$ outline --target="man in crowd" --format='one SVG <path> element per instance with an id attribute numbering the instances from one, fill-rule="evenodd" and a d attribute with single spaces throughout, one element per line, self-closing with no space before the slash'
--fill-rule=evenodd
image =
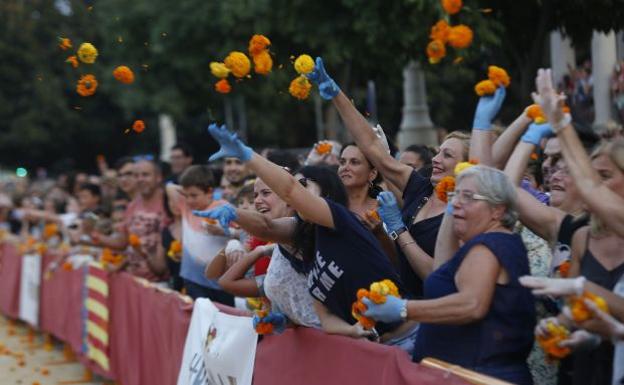
<path id="1" fill-rule="evenodd" d="M 171 170 L 172 176 L 166 181 L 169 182 L 178 183 L 178 178 L 187 168 L 193 164 L 193 156 L 191 148 L 187 144 L 179 142 L 171 148 L 170 161 Z"/>
<path id="2" fill-rule="evenodd" d="M 229 200 L 234 199 L 238 193 L 239 190 L 243 187 L 245 180 L 249 173 L 245 165 L 237 158 L 228 158 L 230 157 L 224 159 L 223 172 L 223 177 L 221 182 L 221 186 L 223 193 L 223 198 Z"/>
<path id="3" fill-rule="evenodd" d="M 161 230 L 166 220 L 163 197 L 162 180 L 162 173 L 160 167 L 152 160 L 143 159 L 134 163 L 134 173 L 136 180 L 136 196 L 128 206 L 125 215 L 125 223 L 121 232 L 112 236 L 105 236 L 97 233 L 93 234 L 93 243 L 100 246 L 113 248 L 119 250 L 126 249 L 124 253 L 127 257 L 124 265 L 126 270 L 134 275 L 153 281 L 162 281 L 167 271 L 166 261 L 157 251 L 158 246 L 161 242 Z"/>

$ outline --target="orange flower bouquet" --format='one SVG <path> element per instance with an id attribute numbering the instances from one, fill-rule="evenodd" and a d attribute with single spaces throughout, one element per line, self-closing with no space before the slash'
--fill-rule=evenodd
<path id="1" fill-rule="evenodd" d="M 138 133 L 140 133 L 144 131 L 146 127 L 146 126 L 143 120 L 135 120 L 132 127 L 132 130 Z"/>
<path id="2" fill-rule="evenodd" d="M 76 90 L 79 95 L 85 97 L 90 96 L 94 94 L 98 86 L 98 82 L 95 76 L 91 74 L 81 76 L 77 84 Z"/>
<path id="3" fill-rule="evenodd" d="M 498 87 L 503 87 L 507 88 L 510 83 L 510 78 L 506 71 L 503 68 L 495 66 L 488 66 L 488 79 L 480 82 L 475 86 L 475 91 L 479 97 L 480 96 L 489 95 L 494 93 Z"/>
<path id="4" fill-rule="evenodd" d="M 546 337 L 537 336 L 536 339 L 538 343 L 545 353 L 548 360 L 552 361 L 561 359 L 567 356 L 570 352 L 570 348 L 558 346 L 560 343 L 568 338 L 570 333 L 566 327 L 549 322 L 548 321 L 547 328 L 549 335 Z"/>
<path id="5" fill-rule="evenodd" d="M 73 47 L 71 40 L 69 38 L 59 37 L 59 48 L 64 51 Z"/>
<path id="6" fill-rule="evenodd" d="M 453 192 L 455 188 L 455 178 L 452 176 L 445 176 L 437 183 L 435 189 L 436 195 L 439 199 L 445 203 L 449 202 L 448 201 L 448 193 Z"/>
<path id="7" fill-rule="evenodd" d="M 609 312 L 608 306 L 606 302 L 603 298 L 588 291 L 586 291 L 580 296 L 574 296 L 569 299 L 569 305 L 571 312 L 572 317 L 575 322 L 582 322 L 587 320 L 593 317 L 591 310 L 585 304 L 584 300 L 589 300 L 593 302 L 599 309 L 607 313 Z"/>
<path id="8" fill-rule="evenodd" d="M 129 241 L 130 246 L 134 247 L 138 247 L 142 244 L 141 243 L 139 236 L 135 234 L 131 233 L 128 238 L 128 243 Z"/>
<path id="9" fill-rule="evenodd" d="M 72 55 L 68 57 L 65 62 L 71 64 L 73 68 L 77 68 L 79 66 L 79 62 L 76 55 Z"/>
<path id="10" fill-rule="evenodd" d="M 250 71 L 251 67 L 251 63 L 248 57 L 244 53 L 236 51 L 232 51 L 225 59 L 224 62 L 225 66 L 229 69 L 234 76 L 238 78 L 242 78 L 248 75 Z"/>
<path id="11" fill-rule="evenodd" d="M 461 10 L 463 3 L 462 5 L 462 0 L 441 0 L 441 4 L 444 11 L 450 15 L 453 15 L 457 13 Z"/>
<path id="12" fill-rule="evenodd" d="M 108 248 L 104 248 L 101 254 L 100 261 L 104 267 L 108 266 L 109 264 L 114 266 L 118 266 L 122 263 L 124 259 L 123 255 L 119 254 L 115 254 Z"/>
<path id="13" fill-rule="evenodd" d="M 224 94 L 230 93 L 232 89 L 231 85 L 230 84 L 227 79 L 223 78 L 216 82 L 214 87 L 217 92 Z"/>
<path id="14" fill-rule="evenodd" d="M 267 36 L 257 34 L 252 36 L 250 40 L 248 49 L 249 53 L 252 58 L 254 65 L 254 69 L 255 73 L 262 75 L 267 75 L 271 70 L 273 65 L 273 61 L 271 56 L 267 48 L 271 43 Z"/>
<path id="15" fill-rule="evenodd" d="M 182 244 L 181 242 L 177 240 L 173 240 L 170 245 L 167 255 L 169 258 L 177 262 L 179 262 L 181 258 L 182 248 Z"/>
<path id="16" fill-rule="evenodd" d="M 470 46 L 473 40 L 473 32 L 471 28 L 465 25 L 459 25 L 451 27 L 448 36 L 448 43 L 451 47 L 459 49 L 464 49 Z"/>
<path id="17" fill-rule="evenodd" d="M 391 295 L 400 298 L 400 295 L 397 286 L 390 279 L 385 279 L 381 281 L 371 283 L 369 290 L 365 289 L 359 289 L 356 294 L 357 300 L 352 305 L 352 315 L 364 329 L 371 329 L 374 327 L 376 322 L 374 320 L 363 315 L 367 308 L 363 301 L 364 298 L 368 298 L 372 302 L 376 304 L 381 304 L 385 303 L 388 295 Z"/>
<path id="18" fill-rule="evenodd" d="M 333 147 L 332 143 L 328 141 L 321 141 L 315 145 L 315 150 L 318 155 L 323 155 L 328 154 L 332 151 Z"/>
<path id="19" fill-rule="evenodd" d="M 124 84 L 130 84 L 134 82 L 134 74 L 132 70 L 128 67 L 126 66 L 119 66 L 114 69 L 113 74 L 114 78 L 118 81 Z"/>
<path id="20" fill-rule="evenodd" d="M 569 271 L 571 264 L 569 260 L 566 260 L 557 267 L 558 273 L 559 271 L 559 276 L 563 278 L 567 278 L 569 274 Z"/>
<path id="21" fill-rule="evenodd" d="M 442 58 L 446 57 L 446 48 L 444 42 L 441 40 L 435 39 L 437 40 L 433 40 L 427 45 L 426 52 L 427 55 L 431 64 L 436 64 L 440 62 Z"/>
<path id="22" fill-rule="evenodd" d="M 42 235 L 44 240 L 48 240 L 53 237 L 59 234 L 59 228 L 57 224 L 55 223 L 49 223 L 44 226 Z"/>
<path id="23" fill-rule="evenodd" d="M 294 97 L 300 100 L 304 100 L 308 98 L 310 91 L 312 87 L 311 83 L 305 75 L 300 75 L 291 81 L 289 88 L 289 93 Z"/>
<path id="24" fill-rule="evenodd" d="M 62 264 L 62 269 L 65 271 L 71 271 L 73 270 L 73 266 L 71 262 L 67 261 Z"/>
<path id="25" fill-rule="evenodd" d="M 546 122 L 546 118 L 541 108 L 538 104 L 532 104 L 526 109 L 526 113 L 527 117 L 534 121 L 535 123 L 540 124 Z"/>

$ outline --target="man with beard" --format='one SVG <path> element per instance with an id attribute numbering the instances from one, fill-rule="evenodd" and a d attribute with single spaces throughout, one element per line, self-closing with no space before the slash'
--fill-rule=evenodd
<path id="1" fill-rule="evenodd" d="M 221 181 L 222 197 L 227 200 L 232 201 L 237 195 L 239 191 L 243 186 L 246 179 L 249 173 L 245 165 L 237 158 L 228 157 L 224 159 L 223 170 L 223 176 Z"/>

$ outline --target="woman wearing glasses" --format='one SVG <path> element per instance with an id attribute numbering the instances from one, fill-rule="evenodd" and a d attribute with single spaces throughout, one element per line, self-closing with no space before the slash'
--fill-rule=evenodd
<path id="1" fill-rule="evenodd" d="M 396 283 L 403 294 L 402 286 L 398 277 L 376 238 L 346 206 L 347 201 L 343 186 L 338 176 L 329 170 L 312 178 L 299 174 L 299 178 L 293 176 L 278 166 L 256 154 L 224 126 L 220 127 L 213 124 L 209 128 L 209 132 L 221 145 L 220 151 L 211 156 L 210 160 L 226 157 L 235 157 L 241 160 L 298 214 L 298 219 L 283 218 L 269 223 L 276 241 L 295 242 L 295 246 L 303 255 L 303 262 L 308 280 L 308 289 L 314 300 L 314 307 L 320 319 L 322 328 L 328 333 L 345 335 L 356 338 L 371 337 L 373 333 L 362 329 L 351 315 L 351 306 L 356 300 L 357 289 L 369 287 L 371 283 L 389 278 Z M 410 345 L 414 329 L 413 325 L 399 321 L 389 323 L 381 322 L 376 325 L 382 341 L 398 345 L 407 350 L 412 350 Z M 222 226 L 231 220 L 238 220 L 240 213 L 236 210 L 228 212 L 222 211 L 218 216 Z M 326 195 L 325 186 L 333 186 L 342 190 L 342 199 L 338 203 Z M 302 233 L 314 235 L 306 238 L 307 243 L 302 244 L 297 241 Z"/>
<path id="2" fill-rule="evenodd" d="M 390 296 L 382 306 L 369 303 L 366 315 L 381 321 L 392 322 L 408 319 L 420 322 L 414 357 L 417 361 L 425 357 L 433 357 L 518 384 L 532 384 L 526 360 L 533 344 L 533 328 L 535 324 L 535 307 L 531 292 L 519 284 L 518 277 L 529 273 L 527 253 L 520 237 L 512 232 L 516 217 L 515 207 L 516 191 L 502 171 L 483 166 L 475 166 L 458 174 L 455 193 L 450 200 L 437 241 L 433 271 L 424 282 L 424 299 L 409 301 Z M 385 192 L 379 200 L 384 210 L 387 206 Z"/>

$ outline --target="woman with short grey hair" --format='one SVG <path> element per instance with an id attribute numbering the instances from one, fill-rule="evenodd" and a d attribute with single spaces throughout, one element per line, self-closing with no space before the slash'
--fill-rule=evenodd
<path id="1" fill-rule="evenodd" d="M 492 206 L 501 205 L 505 206 L 505 211 L 501 220 L 501 224 L 508 229 L 513 229 L 518 217 L 516 206 L 517 193 L 515 188 L 504 173 L 499 170 L 493 168 L 481 166 L 467 168 L 456 177 L 456 184 L 459 184 L 463 179 L 470 178 L 476 178 L 477 193 L 487 198 L 484 202 L 488 202 Z"/>
<path id="2" fill-rule="evenodd" d="M 456 181 L 456 189 L 449 197 L 449 203 L 437 241 L 433 272 L 425 279 L 423 300 L 406 300 L 389 296 L 384 304 L 379 305 L 364 301 L 368 307 L 366 316 L 386 322 L 406 319 L 421 322 L 416 341 L 414 359 L 419 360 L 425 357 L 437 358 L 517 384 L 533 384 L 526 360 L 533 344 L 533 330 L 535 323 L 535 307 L 531 292 L 519 284 L 518 277 L 530 274 L 527 253 L 520 237 L 512 231 L 516 218 L 515 207 L 516 194 L 514 187 L 503 172 L 489 167 L 475 166 L 460 173 Z M 384 213 L 390 199 L 385 192 L 380 194 L 380 214 L 384 221 L 389 217 Z"/>

